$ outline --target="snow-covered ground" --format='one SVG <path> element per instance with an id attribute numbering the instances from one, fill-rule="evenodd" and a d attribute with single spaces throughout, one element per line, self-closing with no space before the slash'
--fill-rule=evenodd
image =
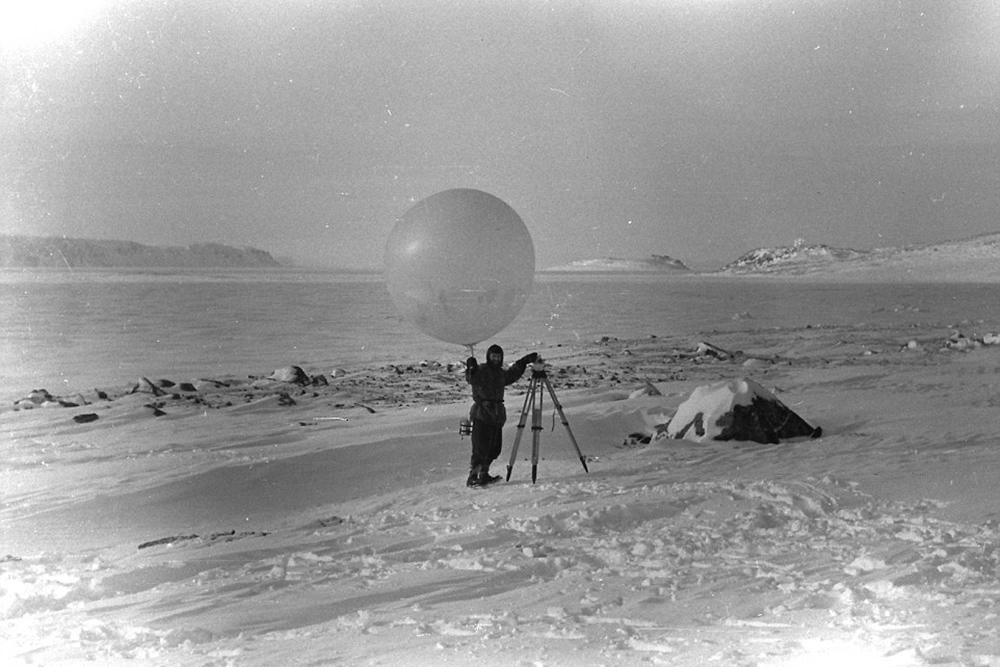
<path id="1" fill-rule="evenodd" d="M 1000 346 L 977 344 L 998 328 L 996 313 L 980 313 L 961 346 L 941 324 L 797 327 L 713 334 L 711 345 L 744 352 L 726 359 L 698 353 L 693 341 L 658 338 L 583 342 L 546 350 L 553 384 L 590 470 L 586 473 L 546 400 L 537 483 L 530 482 L 531 433 L 527 428 L 508 482 L 473 491 L 464 486 L 470 444 L 456 432 L 468 400 L 460 369 L 432 364 L 347 369 L 324 384 L 302 386 L 271 379 L 221 378 L 195 386 L 109 390 L 108 401 L 85 394 L 88 405 L 0 412 L 3 503 L 0 513 L 0 653 L 3 665 L 637 665 L 1000 665 L 1000 463 L 996 419 L 1000 398 Z M 824 432 L 822 437 L 769 445 L 629 439 L 662 423 L 697 386 L 741 376 L 751 377 Z M 509 389 L 510 422 L 498 471 L 505 474 L 527 380 Z"/>

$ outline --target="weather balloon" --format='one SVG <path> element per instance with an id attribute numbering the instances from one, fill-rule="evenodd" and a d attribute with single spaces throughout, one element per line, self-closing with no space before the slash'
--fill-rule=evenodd
<path id="1" fill-rule="evenodd" d="M 511 207 L 495 196 L 475 189 L 452 189 L 438 193 L 418 202 L 401 216 L 390 233 L 385 252 L 385 275 L 389 293 L 400 315 L 425 333 L 441 341 L 471 346 L 487 339 L 505 328 L 521 310 L 532 288 L 535 268 L 534 247 L 527 227 Z"/>

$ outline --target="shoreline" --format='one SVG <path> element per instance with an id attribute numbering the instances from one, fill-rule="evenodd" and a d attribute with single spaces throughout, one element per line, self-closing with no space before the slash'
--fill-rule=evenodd
<path id="1" fill-rule="evenodd" d="M 600 337 L 596 340 L 567 341 L 553 345 L 536 345 L 524 350 L 540 352 L 551 367 L 550 378 L 556 388 L 596 388 L 607 384 L 633 388 L 649 382 L 668 382 L 684 374 L 708 380 L 723 378 L 727 373 L 712 372 L 742 364 L 748 369 L 771 371 L 785 366 L 876 363 L 904 349 L 911 340 L 921 339 L 920 354 L 954 353 L 955 348 L 991 346 L 998 336 L 985 321 L 958 323 L 866 324 L 848 325 L 826 324 L 760 329 L 738 328 L 663 336 L 651 334 L 641 338 Z M 118 384 L 105 384 L 92 390 L 70 390 L 60 394 L 47 392 L 55 402 L 77 400 L 77 405 L 59 406 L 36 398 L 34 407 L 30 404 L 32 392 L 47 391 L 44 387 L 24 391 L 22 397 L 0 407 L 0 414 L 17 410 L 16 403 L 23 402 L 21 409 L 85 408 L 128 395 L 143 394 L 164 400 L 195 402 L 211 409 L 249 402 L 271 395 L 307 396 L 360 401 L 383 408 L 458 402 L 467 398 L 462 353 L 456 352 L 452 361 L 424 359 L 347 366 L 324 370 L 301 363 L 249 374 L 207 375 L 184 379 L 176 377 L 141 377 Z M 805 356 L 772 354 L 766 340 L 779 337 L 808 338 L 837 337 L 839 350 L 835 360 Z M 703 342 L 732 352 L 731 358 L 720 360 L 698 350 Z M 855 359 L 843 353 L 845 347 L 859 357 Z M 958 333 L 963 341 L 959 347 L 954 339 Z M 895 338 L 889 341 L 885 334 L 895 334 Z"/>

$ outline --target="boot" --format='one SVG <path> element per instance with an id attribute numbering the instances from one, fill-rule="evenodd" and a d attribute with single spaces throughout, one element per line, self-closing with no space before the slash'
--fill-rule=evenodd
<path id="1" fill-rule="evenodd" d="M 467 487 L 473 487 L 480 486 L 480 470 L 478 466 L 471 469 L 467 481 Z"/>
<path id="2" fill-rule="evenodd" d="M 484 486 L 500 481 L 501 477 L 499 476 L 490 475 L 488 467 L 481 470 L 478 476 L 478 485 Z"/>

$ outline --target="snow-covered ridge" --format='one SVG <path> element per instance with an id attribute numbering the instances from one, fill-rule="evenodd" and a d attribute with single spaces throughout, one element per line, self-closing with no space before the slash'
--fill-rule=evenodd
<path id="1" fill-rule="evenodd" d="M 187 246 L 155 246 L 126 241 L 8 235 L 0 235 L 0 267 L 108 268 L 117 267 L 147 268 L 154 267 L 232 267 L 247 268 L 277 267 L 281 264 L 266 251 L 250 247 L 237 248 L 217 243 L 194 244 Z"/>
<path id="2" fill-rule="evenodd" d="M 843 281 L 988 282 L 1000 282 L 1000 231 L 968 238 L 928 244 L 860 250 L 823 244 L 809 244 L 801 238 L 789 246 L 762 247 L 750 251 L 718 270 L 703 272 L 702 275 L 762 277 L 788 277 Z M 653 255 L 646 259 L 610 258 L 583 259 L 542 270 L 546 272 L 611 273 L 658 273 L 671 274 L 694 273 L 682 261 L 666 255 Z"/>
<path id="3" fill-rule="evenodd" d="M 792 264 L 824 263 L 853 260 L 867 256 L 869 252 L 829 246 L 824 244 L 808 245 L 801 239 L 797 239 L 792 246 L 764 247 L 755 249 L 741 256 L 733 262 L 722 268 L 723 272 L 750 272 L 788 266 Z"/>
<path id="4" fill-rule="evenodd" d="M 722 268 L 718 273 L 726 275 L 827 276 L 844 278 L 897 279 L 937 281 L 950 281 L 991 282 L 1000 280 L 1000 232 L 976 236 L 971 238 L 930 244 L 860 250 L 822 245 L 807 245 L 801 238 L 791 246 L 754 249 Z"/>
<path id="5" fill-rule="evenodd" d="M 654 255 L 648 258 L 642 259 L 625 259 L 612 257 L 588 259 L 574 261 L 568 264 L 550 268 L 544 270 L 556 272 L 687 272 L 691 270 L 679 260 L 666 255 Z"/>

